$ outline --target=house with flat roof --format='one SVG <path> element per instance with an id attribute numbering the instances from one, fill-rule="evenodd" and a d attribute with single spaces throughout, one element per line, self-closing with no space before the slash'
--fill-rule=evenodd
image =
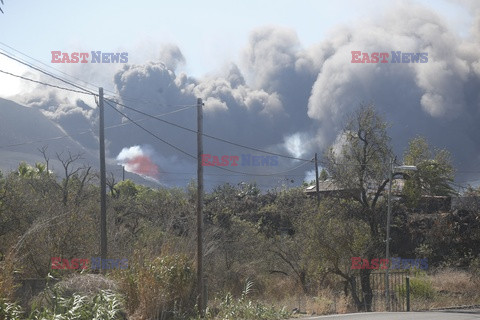
<path id="1" fill-rule="evenodd" d="M 342 186 L 332 179 L 328 179 L 323 181 L 321 179 L 319 182 L 319 191 L 320 197 L 337 197 L 348 198 L 356 196 L 359 194 L 359 190 L 352 188 L 347 188 Z M 316 195 L 316 185 L 312 185 L 307 187 L 304 191 L 307 195 L 314 196 Z"/>

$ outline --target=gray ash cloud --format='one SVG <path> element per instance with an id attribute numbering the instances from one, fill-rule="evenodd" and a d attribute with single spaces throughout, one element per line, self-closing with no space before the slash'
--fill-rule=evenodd
<path id="1" fill-rule="evenodd" d="M 347 115 L 363 102 L 372 102 L 392 125 L 390 132 L 396 153 L 401 155 L 409 140 L 417 135 L 425 135 L 434 146 L 450 148 L 456 165 L 461 169 L 458 174 L 459 180 L 477 179 L 480 174 L 466 174 L 461 171 L 480 171 L 480 89 L 480 8 L 474 1 L 460 1 L 471 10 L 473 21 L 470 34 L 460 37 L 442 17 L 430 9 L 413 4 L 398 5 L 372 18 L 337 27 L 312 47 L 303 47 L 294 31 L 279 27 L 261 27 L 253 30 L 239 61 L 233 62 L 203 77 L 195 78 L 177 70 L 179 65 L 188 64 L 177 45 L 166 45 L 159 54 L 160 60 L 133 65 L 129 64 L 117 71 L 113 79 L 114 85 L 123 103 L 152 114 L 161 114 L 174 110 L 177 105 L 194 104 L 197 96 L 205 100 L 205 132 L 229 140 L 271 151 L 309 158 L 335 141 Z M 156 152 L 164 157 L 164 163 L 158 164 L 166 171 L 180 170 L 194 172 L 194 162 L 133 127 L 113 129 L 108 134 L 110 155 L 115 156 L 125 147 L 147 143 L 155 147 Z M 354 49 L 364 52 L 428 52 L 428 63 L 392 64 L 351 64 L 351 53 Z M 65 126 L 71 126 L 70 120 L 80 116 L 91 122 L 95 115 L 78 102 L 71 106 L 64 106 L 60 100 L 56 105 L 48 98 L 31 104 L 41 107 L 48 116 Z M 189 152 L 195 154 L 195 135 L 149 119 L 141 124 Z M 212 154 L 240 154 L 251 151 L 205 139 L 205 152 Z M 169 115 L 166 119 L 193 129 L 197 126 L 193 109 Z M 299 163 L 284 159 L 279 161 L 278 172 L 292 167 Z M 110 111 L 108 116 L 112 124 L 122 121 L 120 116 Z M 272 168 L 252 168 L 252 172 L 268 173 Z M 296 176 L 312 168 L 307 166 L 294 172 Z M 122 110 L 135 119 L 143 118 L 127 110 Z"/>

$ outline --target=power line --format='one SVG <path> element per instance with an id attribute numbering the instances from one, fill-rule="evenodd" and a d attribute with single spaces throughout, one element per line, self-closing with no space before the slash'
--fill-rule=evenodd
<path id="1" fill-rule="evenodd" d="M 63 82 L 81 90 L 91 94 L 96 96 L 96 94 L 82 87 L 71 82 L 56 76 L 42 69 L 32 65 L 26 62 L 24 62 L 4 52 L 0 51 L 0 54 L 20 63 L 33 69 L 49 76 L 53 78 Z"/>
<path id="2" fill-rule="evenodd" d="M 269 176 L 282 175 L 300 167 L 311 161 L 304 159 L 287 156 L 258 149 L 245 146 L 219 138 L 204 134 L 205 136 L 238 146 L 269 154 L 271 154 L 287 158 L 306 161 L 305 162 L 288 170 L 276 173 L 266 174 L 261 174 L 249 173 L 233 170 L 220 166 L 214 165 L 214 167 L 227 171 L 241 175 L 262 176 Z M 138 126 L 156 138 L 181 152 L 195 159 L 197 158 L 162 139 L 150 131 L 138 124 L 130 118 L 107 102 L 107 104 L 123 116 L 129 120 L 129 123 L 125 123 L 106 127 L 105 129 L 120 127 L 132 123 Z M 72 138 L 72 135 L 79 135 L 92 132 L 92 130 L 85 131 L 72 134 L 49 138 L 2 146 L 0 148 L 14 147 L 42 142 L 57 140 L 68 137 Z M 96 95 L 92 93 L 82 92 L 72 89 L 62 87 L 22 77 L 0 70 L 1 72 L 27 80 L 60 89 L 85 94 Z M 175 113 L 193 107 L 193 105 L 188 105 L 185 107 L 162 115 L 165 115 Z M 140 112 L 141 114 L 145 114 L 149 116 L 149 118 L 153 118 L 157 120 L 164 120 L 158 118 L 160 115 L 155 116 Z M 179 126 L 180 127 L 189 131 L 194 132 L 193 130 Z M 137 120 L 138 121 L 144 121 L 146 118 Z M 118 104 L 123 106 L 122 104 L 116 103 Z M 173 125 L 177 125 L 172 123 L 171 123 Z"/>
<path id="3" fill-rule="evenodd" d="M 161 138 L 157 135 L 149 130 L 140 125 L 133 120 L 124 113 L 119 110 L 109 103 L 110 100 L 104 99 L 107 104 L 108 105 L 114 110 L 129 120 L 134 124 L 157 139 L 173 148 L 178 151 L 194 159 L 198 159 L 195 156 L 181 149 Z"/>
<path id="4" fill-rule="evenodd" d="M 0 45 L 2 45 L 34 61 L 46 67 L 62 74 L 69 77 L 82 82 L 91 86 L 95 88 L 95 89 L 99 87 L 99 86 L 88 82 L 71 75 L 64 72 L 55 68 L 50 65 L 46 64 L 41 61 L 26 54 L 0 41 Z M 3 51 L 8 52 L 7 50 L 3 49 L 2 48 Z"/>
<path id="5" fill-rule="evenodd" d="M 205 133 L 203 133 L 203 136 L 216 140 L 243 148 L 252 150 L 263 153 L 277 156 L 294 160 L 298 160 L 307 162 L 311 162 L 311 159 L 306 159 L 285 155 L 273 152 L 262 150 L 257 148 L 251 147 L 237 143 L 221 138 L 216 137 Z M 125 108 L 160 121 L 176 127 L 193 133 L 197 133 L 197 131 L 191 129 L 177 124 L 163 119 L 160 119 L 154 116 L 147 113 L 118 102 L 108 99 L 104 99 L 121 106 Z"/>
<path id="6" fill-rule="evenodd" d="M 209 176 L 217 176 L 224 177 L 228 176 L 229 177 L 241 177 L 247 175 L 257 176 L 256 175 L 258 174 L 252 173 L 235 174 L 231 174 L 209 173 L 204 173 L 204 175 Z M 178 172 L 160 171 L 159 174 L 163 174 L 182 175 L 194 175 L 197 173 L 193 172 Z M 303 177 L 306 175 L 293 174 L 291 174 L 286 176 L 290 177 Z M 283 173 L 276 173 L 264 177 L 276 178 L 275 175 L 283 175 Z M 113 171 L 118 172 L 124 170 L 119 168 L 119 169 L 110 170 Z M 289 170 L 287 171 L 291 171 L 293 170 Z"/>
<path id="7" fill-rule="evenodd" d="M 19 78 L 25 80 L 33 82 L 39 84 L 52 87 L 55 88 L 69 91 L 77 93 L 89 95 L 93 95 L 92 93 L 88 93 L 86 92 L 68 88 L 55 85 L 36 80 L 18 75 L 2 70 L 0 70 L 0 72 L 5 74 Z"/>
<path id="8" fill-rule="evenodd" d="M 105 99 L 105 102 L 112 108 L 116 111 L 121 114 L 142 129 L 151 135 L 170 146 L 178 151 L 183 153 L 196 160 L 198 158 L 194 156 L 179 148 L 159 137 L 155 134 L 149 130 L 134 122 L 132 119 L 109 103 L 110 100 Z M 259 174 L 247 173 L 239 171 L 233 170 L 220 166 L 214 165 L 213 167 L 223 170 L 235 173 L 246 175 L 263 176 L 267 176 L 283 174 L 294 170 L 310 162 L 310 161 L 302 163 L 301 164 L 283 172 L 267 174 Z M 163 121 L 165 120 L 155 117 L 155 119 Z M 112 102 L 117 104 L 122 106 L 122 104 L 112 101 Z M 144 114 L 149 116 L 154 117 L 154 116 L 144 113 Z"/>
<path id="9" fill-rule="evenodd" d="M 25 145 L 51 141 L 57 140 L 69 137 L 73 139 L 73 137 L 71 136 L 81 135 L 89 133 L 93 133 L 93 132 L 92 128 L 88 130 L 80 131 L 75 133 L 67 134 L 60 136 L 49 138 L 30 141 L 13 144 L 8 145 L 0 146 L 0 149 L 2 149 L 10 147 L 15 147 Z M 105 127 L 105 129 L 108 129 L 120 127 L 131 124 L 131 120 L 126 122 L 122 123 Z M 191 108 L 191 106 L 176 110 L 170 112 L 157 115 L 157 117 L 165 116 L 171 114 L 175 113 Z M 148 118 L 144 118 L 136 120 L 138 122 L 144 121 L 150 119 Z"/>
<path id="10" fill-rule="evenodd" d="M 213 167 L 223 170 L 244 175 L 258 176 L 262 176 L 264 177 L 269 176 L 282 175 L 286 173 L 290 172 L 299 168 L 302 166 L 306 165 L 308 162 L 304 162 L 290 169 L 280 172 L 272 173 L 268 174 L 248 173 L 238 171 L 229 169 L 225 167 L 221 166 L 214 165 Z"/>
<path id="11" fill-rule="evenodd" d="M 57 86 L 50 84 L 46 84 L 42 82 L 5 72 L 3 72 L 23 79 L 61 89 L 85 94 L 86 93 L 96 96 L 97 94 L 86 89 L 77 84 L 56 76 L 40 68 L 26 62 L 20 60 L 14 57 L 0 51 L 0 55 L 1 54 L 11 59 L 49 76 L 68 84 L 78 88 L 82 89 L 82 92 L 71 89 L 66 88 Z M 92 86 L 96 86 L 95 85 L 83 80 L 70 75 L 47 65 L 40 61 L 16 50 L 5 44 L 2 44 L 16 51 L 25 56 L 57 71 L 70 77 Z M 114 92 L 110 90 L 105 90 L 114 94 L 114 97 L 117 97 L 123 100 L 128 100 L 140 102 L 146 104 L 158 105 L 158 103 L 150 101 L 144 101 L 136 99 L 129 99 L 123 96 L 119 96 Z M 159 104 L 160 106 L 175 107 L 180 107 L 180 108 L 192 106 L 194 105 L 181 104 L 177 105 L 165 104 Z"/>
<path id="12" fill-rule="evenodd" d="M 152 105 L 166 107 L 179 107 L 194 106 L 196 105 L 182 104 L 164 104 L 149 100 L 142 100 L 134 98 L 129 98 L 129 97 L 122 94 L 118 94 L 113 91 L 109 90 L 106 90 L 112 93 L 113 94 L 106 98 L 105 99 L 109 98 L 112 99 L 119 99 L 123 101 L 139 102 L 140 103 L 147 105 Z"/>
<path id="13" fill-rule="evenodd" d="M 149 130 L 138 124 L 137 122 L 146 120 L 146 118 L 137 120 L 135 121 L 122 112 L 117 109 L 107 101 L 106 103 L 116 111 L 126 118 L 127 118 L 129 122 L 110 126 L 106 127 L 105 129 L 120 127 L 132 123 L 136 125 L 151 135 L 170 146 L 178 151 L 183 153 L 196 160 L 196 157 L 186 152 L 161 138 Z M 36 140 L 8 145 L 0 146 L 0 149 L 11 147 L 15 147 L 24 145 L 57 140 L 69 137 L 70 139 L 74 135 L 80 135 L 94 132 L 91 130 L 86 130 L 86 131 L 49 138 Z M 259 176 L 269 176 L 282 175 L 289 172 L 294 170 L 306 164 L 308 162 L 304 162 L 304 163 L 287 170 L 280 172 L 267 174 L 251 173 L 244 172 L 233 170 L 220 166 L 215 165 L 214 167 L 218 168 L 225 171 L 236 173 L 240 175 Z M 188 109 L 194 106 L 191 105 L 178 110 L 155 116 L 151 116 L 158 120 L 158 117 L 174 113 Z M 71 90 L 72 89 L 64 88 L 60 87 L 59 89 Z M 87 93 L 81 92 L 85 94 Z"/>
<path id="14" fill-rule="evenodd" d="M 284 155 L 277 153 L 267 151 L 252 147 L 247 146 L 237 143 L 224 139 L 213 136 L 212 135 L 204 134 L 206 137 L 226 143 L 240 147 L 252 150 L 263 153 L 277 156 L 294 160 L 297 160 L 306 162 L 310 162 L 313 160 L 306 159 L 290 156 Z"/>
<path id="15" fill-rule="evenodd" d="M 252 150 L 263 153 L 277 156 L 294 160 L 298 160 L 307 162 L 311 162 L 311 159 L 304 159 L 300 158 L 263 150 L 256 148 L 247 146 L 237 143 L 228 140 L 203 133 L 202 134 L 203 136 L 219 141 L 240 147 Z M 68 81 L 55 76 L 43 70 L 32 65 L 15 58 L 5 53 L 0 51 L 0 55 L 1 54 L 7 57 L 36 70 L 56 79 L 78 88 L 95 96 L 96 94 L 86 89 L 79 86 Z M 111 99 L 104 99 L 106 100 L 126 108 L 152 118 L 193 133 L 196 133 L 196 131 L 168 121 L 161 119 L 157 117 L 144 112 L 133 108 L 126 105 L 118 102 Z M 115 108 L 112 106 L 115 110 L 120 111 Z"/>
<path id="16" fill-rule="evenodd" d="M 155 134 L 137 123 L 125 114 L 107 102 L 110 101 L 131 110 L 163 122 L 177 127 L 191 132 L 196 133 L 196 131 L 162 119 L 144 112 L 135 109 L 110 99 L 105 99 L 109 106 L 146 132 L 178 151 L 196 160 L 196 157 L 170 143 L 159 137 Z M 220 141 L 240 147 L 257 151 L 262 153 L 274 155 L 295 160 L 305 161 L 305 163 L 281 173 L 286 173 L 292 171 L 308 162 L 311 162 L 311 160 L 288 156 L 251 147 L 206 134 L 202 134 L 205 136 Z M 20 60 L 6 53 L 0 51 L 0 54 L 40 72 L 60 81 L 68 84 L 96 97 L 96 94 L 82 87 L 71 82 L 56 76 L 42 69 Z M 242 174 L 249 174 L 243 172 L 232 170 L 218 166 L 214 166 L 226 171 Z M 274 174 L 254 174 L 258 176 L 269 176 Z M 56 86 L 57 88 L 67 90 L 67 88 Z M 51 140 L 63 138 L 61 137 L 51 138 Z M 275 173 L 275 175 L 282 174 L 280 173 Z M 50 85 L 45 83 L 41 83 L 45 85 Z M 15 145 L 21 145 L 20 143 Z"/>
<path id="17" fill-rule="evenodd" d="M 101 86 L 86 81 L 64 72 L 58 69 L 46 64 L 41 61 L 30 56 L 0 41 L 0 44 L 38 63 L 46 67 L 62 74 L 66 76 L 79 81 L 85 84 L 89 85 L 96 89 Z M 139 102 L 145 104 L 153 104 L 157 105 L 158 103 L 153 101 L 147 100 L 143 100 L 132 98 L 127 97 L 129 96 L 122 95 L 121 98 L 123 100 L 135 102 Z M 164 104 L 160 104 L 161 106 L 174 107 L 182 107 L 188 105 L 176 105 Z M 105 89 L 104 90 L 111 93 L 115 96 L 117 96 L 117 93 L 111 90 Z M 8 52 L 4 48 L 3 51 Z"/>

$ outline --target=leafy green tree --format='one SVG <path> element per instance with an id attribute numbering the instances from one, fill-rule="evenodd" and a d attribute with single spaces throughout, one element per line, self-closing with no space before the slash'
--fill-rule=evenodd
<path id="1" fill-rule="evenodd" d="M 140 190 L 139 191 L 139 186 L 136 185 L 132 180 L 128 179 L 127 179 L 116 184 L 113 188 L 114 191 L 112 193 L 117 197 L 121 196 L 127 198 L 135 198 Z"/>
<path id="2" fill-rule="evenodd" d="M 46 173 L 46 168 L 45 164 L 39 163 L 37 163 L 33 166 L 28 165 L 26 162 L 21 162 L 18 167 L 17 170 L 16 174 L 21 177 L 26 178 L 32 178 L 37 177 L 37 178 Z"/>
<path id="3" fill-rule="evenodd" d="M 341 201 L 343 212 L 351 217 L 368 226 L 370 241 L 365 244 L 364 252 L 366 258 L 370 260 L 380 255 L 384 247 L 384 236 L 383 229 L 386 209 L 379 204 L 389 180 L 389 163 L 392 156 L 392 150 L 390 144 L 390 138 L 387 133 L 387 122 L 378 114 L 373 105 L 361 105 L 359 109 L 349 117 L 340 137 L 337 141 L 326 153 L 326 167 L 332 178 L 338 185 L 351 192 L 350 199 Z M 363 268 L 360 272 L 362 284 L 362 290 L 365 294 L 365 301 L 361 301 L 358 297 L 354 297 L 358 308 L 363 310 L 364 306 L 370 311 L 373 294 L 369 281 L 371 270 Z M 332 271 L 348 280 L 350 280 L 335 267 Z M 338 259 L 336 256 L 330 259 Z"/>
<path id="4" fill-rule="evenodd" d="M 423 195 L 436 196 L 447 196 L 456 194 L 450 184 L 454 178 L 454 171 L 449 151 L 445 149 L 432 149 L 425 138 L 420 136 L 411 140 L 408 147 L 404 155 L 404 163 L 407 165 L 415 165 L 418 170 L 410 174 L 410 178 L 405 182 L 404 192 L 407 197 L 407 202 L 409 206 L 414 207 Z"/>
<path id="5" fill-rule="evenodd" d="M 328 172 L 324 169 L 326 168 L 322 168 L 322 169 L 319 175 L 319 179 L 320 181 L 324 181 L 328 179 L 329 177 Z"/>

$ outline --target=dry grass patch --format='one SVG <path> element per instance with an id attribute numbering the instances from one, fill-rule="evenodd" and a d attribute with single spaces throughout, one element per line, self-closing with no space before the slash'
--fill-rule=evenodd
<path id="1" fill-rule="evenodd" d="M 457 270 L 448 268 L 438 271 L 430 275 L 419 275 L 412 277 L 411 284 L 416 281 L 429 283 L 431 287 L 434 291 L 434 295 L 429 297 L 412 295 L 411 300 L 412 310 L 426 310 L 438 308 L 443 308 L 456 306 L 480 304 L 480 292 L 478 288 L 480 285 L 480 279 L 472 273 L 462 270 Z"/>

